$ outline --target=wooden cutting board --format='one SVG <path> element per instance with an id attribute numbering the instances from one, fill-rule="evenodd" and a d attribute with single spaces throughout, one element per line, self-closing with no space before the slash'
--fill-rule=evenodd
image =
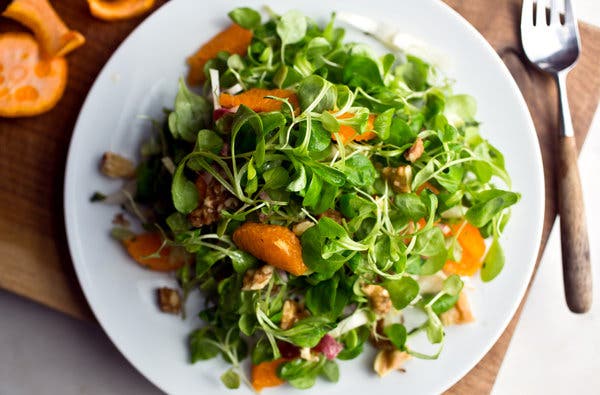
<path id="1" fill-rule="evenodd" d="M 0 119 L 0 287 L 34 300 L 75 317 L 90 320 L 94 319 L 75 277 L 67 246 L 63 217 L 62 195 L 63 179 L 67 150 L 74 124 L 86 95 L 99 71 L 123 39 L 142 21 L 143 17 L 127 21 L 108 23 L 95 20 L 89 15 L 86 2 L 81 0 L 53 1 L 57 11 L 71 27 L 83 33 L 87 39 L 87 43 L 68 57 L 70 69 L 67 90 L 59 104 L 49 113 L 34 118 L 18 119 Z M 491 8 L 488 0 L 444 0 L 474 25 L 489 41 L 505 62 L 521 88 L 533 117 L 538 134 L 544 162 L 546 186 L 546 201 L 542 251 L 556 216 L 556 208 L 553 151 L 557 125 L 556 91 L 550 78 L 526 65 L 519 41 L 520 0 L 503 0 L 495 2 Z M 579 63 L 569 77 L 569 89 L 573 119 L 579 147 L 583 143 L 600 95 L 600 78 L 596 59 L 600 59 L 600 29 L 584 24 L 580 24 L 583 50 Z M 490 392 L 509 343 L 522 308 L 522 304 L 504 333 L 495 345 L 473 370 L 449 390 L 447 394 L 486 394 Z M 0 32 L 22 30 L 19 25 L 0 17 Z M 166 1 L 157 0 L 157 8 Z"/>

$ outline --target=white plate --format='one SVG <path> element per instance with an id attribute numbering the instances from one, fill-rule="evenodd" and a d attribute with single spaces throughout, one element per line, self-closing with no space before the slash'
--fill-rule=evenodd
<path id="1" fill-rule="evenodd" d="M 140 269 L 108 235 L 115 208 L 90 203 L 89 198 L 94 191 L 110 191 L 119 185 L 98 174 L 98 161 L 104 151 L 109 150 L 135 157 L 141 139 L 151 126 L 141 115 L 162 119 L 162 107 L 172 105 L 179 77 L 186 74 L 185 58 L 228 23 L 226 13 L 237 5 L 263 6 L 264 0 L 199 1 L 195 0 L 177 0 L 169 2 L 137 28 L 115 53 L 99 75 L 82 109 L 72 138 L 65 178 L 65 215 L 70 250 L 78 277 L 88 301 L 98 320 L 115 345 L 140 372 L 164 391 L 173 394 L 221 393 L 225 390 L 218 378 L 227 366 L 218 359 L 189 365 L 186 344 L 187 334 L 201 323 L 195 315 L 199 308 L 188 303 L 189 318 L 185 321 L 158 312 L 154 301 L 156 287 L 175 283 L 173 279 L 161 274 Z M 280 0 L 271 2 L 275 11 L 284 12 L 295 7 L 323 24 L 334 9 L 357 13 L 394 24 L 405 32 L 443 51 L 450 59 L 448 72 L 457 82 L 455 91 L 473 94 L 479 106 L 478 117 L 483 123 L 481 132 L 505 154 L 508 170 L 514 181 L 513 189 L 522 193 L 522 200 L 515 208 L 503 239 L 506 255 L 506 265 L 500 276 L 488 285 L 476 282 L 472 300 L 477 323 L 470 325 L 448 328 L 445 349 L 437 361 L 411 360 L 406 366 L 407 374 L 394 374 L 379 380 L 370 368 L 371 356 L 341 363 L 341 379 L 337 385 L 319 382 L 310 393 L 326 390 L 329 394 L 368 393 L 374 390 L 410 394 L 439 393 L 457 381 L 477 363 L 495 342 L 516 310 L 532 273 L 540 239 L 544 205 L 543 178 L 540 153 L 532 122 L 525 103 L 513 79 L 494 51 L 475 29 L 443 3 L 433 0 L 412 1 L 374 1 L 348 0 L 338 3 L 309 0 L 298 2 Z M 267 391 L 270 395 L 296 391 L 287 386 Z M 348 29 L 348 38 L 364 41 L 365 37 Z M 239 393 L 250 393 L 244 387 Z"/>

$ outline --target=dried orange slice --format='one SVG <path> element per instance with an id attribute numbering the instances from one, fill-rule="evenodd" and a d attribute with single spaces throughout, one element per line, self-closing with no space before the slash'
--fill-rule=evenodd
<path id="1" fill-rule="evenodd" d="M 45 55 L 49 57 L 63 56 L 80 46 L 85 42 L 85 37 L 78 32 L 69 29 L 55 11 L 47 0 L 13 0 L 3 13 L 3 16 L 16 20 L 31 29 L 42 48 Z"/>
<path id="2" fill-rule="evenodd" d="M 204 66 L 207 61 L 217 56 L 218 52 L 225 51 L 231 54 L 235 54 L 244 55 L 252 39 L 252 31 L 243 28 L 236 24 L 232 24 L 231 26 L 216 35 L 203 45 L 200 48 L 196 53 L 188 58 L 187 62 L 190 68 L 187 79 L 190 85 L 197 85 L 203 82 L 205 78 L 204 71 Z"/>
<path id="3" fill-rule="evenodd" d="M 67 62 L 61 57 L 50 59 L 40 59 L 39 46 L 33 37 L 26 33 L 6 33 L 0 35 L 0 116 L 5 117 L 33 116 L 49 110 L 59 101 L 64 91 L 67 79 Z"/>
<path id="4" fill-rule="evenodd" d="M 92 15 L 97 18 L 108 21 L 122 20 L 138 16 L 150 10 L 153 6 L 155 2 L 154 0 L 116 0 L 112 1 L 100 0 L 88 0 L 88 4 Z"/>

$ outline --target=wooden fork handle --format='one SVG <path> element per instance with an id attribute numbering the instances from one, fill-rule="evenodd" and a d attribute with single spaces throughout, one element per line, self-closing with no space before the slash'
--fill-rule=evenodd
<path id="1" fill-rule="evenodd" d="M 589 251 L 589 245 L 582 190 L 577 162 L 577 150 L 574 137 L 567 137 L 561 136 L 558 151 L 559 156 L 558 167 L 558 204 L 560 220 L 563 276 L 566 300 L 570 311 L 577 313 L 585 313 L 590 309 L 592 302 L 592 280 Z"/>

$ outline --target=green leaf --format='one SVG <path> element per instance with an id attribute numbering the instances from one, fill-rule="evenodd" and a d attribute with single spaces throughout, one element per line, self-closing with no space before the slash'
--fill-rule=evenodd
<path id="1" fill-rule="evenodd" d="M 232 389 L 236 389 L 240 387 L 241 382 L 239 374 L 233 369 L 235 368 L 231 368 L 226 371 L 226 372 L 222 374 L 220 378 L 223 383 L 227 388 Z"/>
<path id="2" fill-rule="evenodd" d="M 395 110 L 396 109 L 390 108 L 381 113 L 375 118 L 373 130 L 384 141 L 389 139 L 391 131 L 391 127 Z"/>
<path id="3" fill-rule="evenodd" d="M 255 265 L 257 261 L 255 257 L 248 253 L 244 251 L 240 250 L 228 250 L 225 254 L 231 259 L 233 267 L 236 273 L 244 273 Z"/>
<path id="4" fill-rule="evenodd" d="M 189 224 L 186 216 L 178 212 L 176 212 L 166 217 L 166 222 L 170 229 L 175 233 L 183 232 L 188 230 L 190 225 Z"/>
<path id="5" fill-rule="evenodd" d="M 417 238 L 413 252 L 420 255 L 428 257 L 435 256 L 446 252 L 445 241 L 444 235 L 439 227 L 433 225 L 433 227 L 419 234 Z"/>
<path id="6" fill-rule="evenodd" d="M 208 126 L 212 119 L 211 106 L 207 99 L 202 96 L 192 93 L 187 87 L 181 78 L 179 84 L 179 90 L 175 100 L 174 111 L 169 114 L 168 119 L 169 128 L 174 137 L 185 140 L 189 142 L 194 142 L 197 136 L 198 131 Z"/>
<path id="7" fill-rule="evenodd" d="M 403 351 L 407 338 L 407 331 L 404 325 L 398 323 L 394 323 L 384 328 L 384 333 L 396 348 Z"/>
<path id="8" fill-rule="evenodd" d="M 204 327 L 191 333 L 189 340 L 189 344 L 191 356 L 191 362 L 194 363 L 200 360 L 205 360 L 214 358 L 219 354 L 220 350 L 217 344 L 214 332 L 208 327 Z"/>
<path id="9" fill-rule="evenodd" d="M 501 246 L 498 239 L 495 236 L 484 260 L 483 265 L 481 269 L 481 277 L 482 281 L 487 282 L 492 280 L 500 273 L 504 266 L 505 261 L 505 257 Z"/>
<path id="10" fill-rule="evenodd" d="M 326 360 L 322 368 L 321 374 L 327 381 L 334 382 L 334 383 L 339 381 L 339 367 L 337 363 L 333 360 Z"/>
<path id="11" fill-rule="evenodd" d="M 302 190 L 306 187 L 307 182 L 306 171 L 304 167 L 305 166 L 299 165 L 296 169 L 297 173 L 296 178 L 290 182 L 286 189 L 289 191 L 294 192 L 298 192 Z"/>
<path id="12" fill-rule="evenodd" d="M 407 306 L 415 299 L 419 292 L 419 286 L 417 282 L 410 277 L 403 277 L 398 280 L 387 280 L 382 284 L 388 291 L 393 305 L 397 310 L 401 310 Z"/>
<path id="13" fill-rule="evenodd" d="M 452 274 L 444 280 L 442 290 L 445 293 L 452 296 L 457 296 L 461 291 L 463 287 L 463 282 L 459 276 L 455 274 Z"/>
<path id="14" fill-rule="evenodd" d="M 300 11 L 290 10 L 277 21 L 276 28 L 277 33 L 281 39 L 283 45 L 292 44 L 299 42 L 306 36 L 307 24 L 306 18 Z"/>
<path id="15" fill-rule="evenodd" d="M 179 164 L 173 176 L 173 180 L 171 188 L 171 193 L 174 206 L 179 213 L 188 214 L 198 206 L 198 198 L 199 200 L 198 192 L 195 185 L 184 176 L 185 162 Z"/>
<path id="16" fill-rule="evenodd" d="M 312 317 L 305 318 L 299 321 L 291 328 L 280 332 L 279 336 L 284 340 L 294 344 L 300 347 L 307 347 L 311 348 L 316 346 L 324 335 L 331 329 L 330 321 L 327 317 L 319 316 L 310 316 Z"/>
<path id="17" fill-rule="evenodd" d="M 284 168 L 280 167 L 274 167 L 269 169 L 263 173 L 263 178 L 265 182 L 264 188 L 265 190 L 282 188 L 288 184 L 289 180 L 289 174 Z"/>
<path id="18" fill-rule="evenodd" d="M 477 227 L 483 227 L 496 215 L 506 208 L 516 204 L 520 198 L 520 194 L 508 191 L 496 189 L 484 191 L 475 196 L 476 204 L 469 208 L 465 216 L 470 223 Z"/>
<path id="19" fill-rule="evenodd" d="M 330 133 L 336 133 L 338 132 L 340 128 L 340 124 L 338 120 L 331 113 L 327 111 L 324 111 L 321 115 L 321 123 L 324 129 L 326 130 Z M 330 136 L 329 139 L 331 138 Z"/>
<path id="20" fill-rule="evenodd" d="M 337 96 L 337 89 L 332 83 L 317 75 L 313 74 L 303 79 L 298 86 L 297 94 L 300 107 L 303 112 L 310 108 L 312 112 L 322 113 L 328 110 L 332 110 L 336 104 Z"/>
<path id="21" fill-rule="evenodd" d="M 367 56 L 361 55 L 353 55 L 355 56 L 350 56 L 343 68 L 343 79 L 346 84 L 352 87 L 366 87 L 370 89 L 384 85 L 380 69 L 378 63 L 373 59 Z"/>
<path id="22" fill-rule="evenodd" d="M 407 58 L 407 63 L 403 65 L 400 69 L 402 73 L 402 77 L 404 81 L 409 87 L 411 89 L 415 91 L 422 91 L 426 89 L 427 85 L 427 80 L 429 72 L 429 65 L 422 60 L 416 57 L 408 55 Z"/>
<path id="23" fill-rule="evenodd" d="M 257 365 L 263 362 L 273 360 L 274 356 L 273 355 L 273 351 L 271 346 L 264 336 L 259 338 L 252 351 L 251 358 L 253 365 Z"/>
<path id="24" fill-rule="evenodd" d="M 398 117 L 393 117 L 391 123 L 390 128 L 389 135 L 386 141 L 388 143 L 400 147 L 411 144 L 412 145 L 415 140 L 418 134 L 410 127 L 406 121 Z"/>
<path id="25" fill-rule="evenodd" d="M 361 154 L 355 154 L 343 162 L 343 170 L 346 175 L 347 181 L 351 184 L 358 187 L 365 187 L 373 183 L 378 174 L 369 158 Z"/>
<path id="26" fill-rule="evenodd" d="M 454 295 L 444 294 L 435 301 L 431 307 L 435 314 L 441 314 L 451 309 L 456 303 L 458 301 L 459 295 Z"/>
<path id="27" fill-rule="evenodd" d="M 303 200 L 302 205 L 306 207 L 313 208 L 313 210 L 319 201 L 321 195 L 321 191 L 323 186 L 323 182 L 319 176 L 315 174 L 313 174 L 312 178 Z"/>
<path id="28" fill-rule="evenodd" d="M 416 221 L 423 218 L 427 215 L 427 208 L 419 196 L 414 193 L 404 193 L 402 194 L 398 194 L 394 196 L 394 202 L 397 207 L 397 212 L 403 219 Z"/>
<path id="29" fill-rule="evenodd" d="M 475 116 L 477 109 L 477 105 L 475 100 L 471 95 L 461 94 L 447 97 L 444 112 L 444 114 L 450 123 L 458 128 L 468 122 L 472 122 L 475 120 Z"/>
<path id="30" fill-rule="evenodd" d="M 428 319 L 426 326 L 426 330 L 427 336 L 430 342 L 434 344 L 442 343 L 444 336 L 444 331 L 443 326 L 438 316 L 436 315 L 431 306 L 426 306 L 425 309 Z"/>
<path id="31" fill-rule="evenodd" d="M 259 26 L 261 22 L 261 18 L 260 14 L 256 11 L 250 8 L 245 7 L 241 7 L 235 9 L 228 13 L 228 15 L 232 21 L 244 28 L 251 30 Z"/>
<path id="32" fill-rule="evenodd" d="M 214 153 L 219 153 L 223 146 L 223 139 L 218 135 L 214 131 L 206 129 L 201 129 L 198 133 L 196 141 L 195 151 L 206 151 Z"/>

